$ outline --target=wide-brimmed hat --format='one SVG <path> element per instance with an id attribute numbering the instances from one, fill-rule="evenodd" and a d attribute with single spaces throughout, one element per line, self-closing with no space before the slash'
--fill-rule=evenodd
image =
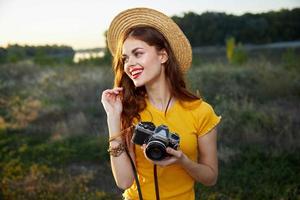
<path id="1" fill-rule="evenodd" d="M 125 33 L 130 29 L 134 27 L 145 26 L 149 26 L 154 28 L 160 32 L 166 39 L 169 43 L 176 58 L 183 72 L 186 72 L 189 68 L 191 64 L 192 60 L 192 51 L 191 46 L 188 40 L 182 31 L 178 26 L 171 18 L 164 14 L 156 10 L 148 8 L 133 8 L 124 11 L 120 13 L 115 17 L 111 23 L 107 33 L 107 39 L 108 47 L 113 56 L 115 55 L 117 47 L 118 41 L 122 36 Z"/>

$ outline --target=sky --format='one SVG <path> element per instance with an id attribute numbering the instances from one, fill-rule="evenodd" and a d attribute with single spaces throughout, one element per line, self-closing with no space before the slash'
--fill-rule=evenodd
<path id="1" fill-rule="evenodd" d="M 191 11 L 200 14 L 207 11 L 222 12 L 229 14 L 240 15 L 247 12 L 256 13 L 267 12 L 272 10 L 289 9 L 300 7 L 300 0 L 203 0 L 128 0 L 0 0 L 0 46 L 5 47 L 9 44 L 32 45 L 55 45 L 67 45 L 76 49 L 85 49 L 105 46 L 105 40 L 104 33 L 108 28 L 111 21 L 118 13 L 126 9 L 136 7 L 147 7 L 156 9 L 170 16 L 176 15 L 181 16 L 186 12 Z"/>

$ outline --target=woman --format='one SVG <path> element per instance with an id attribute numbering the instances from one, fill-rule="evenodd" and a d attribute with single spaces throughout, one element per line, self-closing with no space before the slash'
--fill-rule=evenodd
<path id="1" fill-rule="evenodd" d="M 217 132 L 216 127 L 220 120 L 210 105 L 187 90 L 183 76 L 191 65 L 192 51 L 189 42 L 181 30 L 169 17 L 155 10 L 147 8 L 134 8 L 122 12 L 114 18 L 109 28 L 107 35 L 108 46 L 114 58 L 113 64 L 115 76 L 115 88 L 103 91 L 102 96 L 102 103 L 107 114 L 107 120 L 110 138 L 109 148 L 112 172 L 118 187 L 125 189 L 124 198 L 132 200 L 142 198 L 146 200 L 158 199 L 191 200 L 195 198 L 194 189 L 195 180 L 210 187 L 216 183 L 218 172 L 216 137 Z M 166 147 L 167 155 L 163 160 L 154 160 L 149 158 L 146 153 L 146 144 L 140 146 L 132 143 L 133 128 L 140 122 L 151 122 L 156 126 L 165 125 L 171 133 L 176 133 L 180 136 L 179 148 Z M 134 168 L 138 174 L 135 181 L 135 173 Z M 130 163 L 132 159 L 134 164 Z"/>

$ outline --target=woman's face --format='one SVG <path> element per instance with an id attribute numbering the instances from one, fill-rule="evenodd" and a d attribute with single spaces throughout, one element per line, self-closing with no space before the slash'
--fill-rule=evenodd
<path id="1" fill-rule="evenodd" d="M 138 87 L 145 85 L 154 83 L 158 81 L 162 78 L 164 78 L 164 68 L 163 63 L 165 63 L 167 59 L 167 55 L 164 50 L 160 51 L 156 50 L 155 46 L 150 46 L 144 41 L 130 37 L 125 40 L 123 45 L 122 52 L 124 63 L 124 70 L 127 75 L 131 78 L 135 86 Z"/>

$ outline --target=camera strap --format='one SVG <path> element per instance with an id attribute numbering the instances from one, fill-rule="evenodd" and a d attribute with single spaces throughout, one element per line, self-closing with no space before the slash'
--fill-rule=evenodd
<path id="1" fill-rule="evenodd" d="M 127 148 L 125 148 L 126 153 L 128 156 L 133 170 L 134 176 L 136 183 L 138 191 L 139 199 L 139 200 L 143 200 L 141 189 L 140 184 L 138 178 L 137 172 L 133 161 L 131 157 Z"/>
<path id="2" fill-rule="evenodd" d="M 143 200 L 140 184 L 138 178 L 137 172 L 133 161 L 129 153 L 127 147 L 125 151 L 128 156 L 134 173 L 134 177 L 136 182 L 137 188 L 138 190 L 139 200 Z M 160 200 L 159 193 L 158 181 L 157 172 L 157 165 L 154 165 L 154 180 L 155 186 L 156 200 Z"/>
<path id="3" fill-rule="evenodd" d="M 154 164 L 154 178 L 155 186 L 156 200 L 159 200 L 160 199 L 159 194 L 158 180 L 157 173 L 157 166 L 158 165 Z"/>
<path id="4" fill-rule="evenodd" d="M 168 110 L 172 97 L 171 95 L 168 101 L 167 105 L 165 109 L 164 115 L 165 115 L 166 117 L 167 111 Z"/>

